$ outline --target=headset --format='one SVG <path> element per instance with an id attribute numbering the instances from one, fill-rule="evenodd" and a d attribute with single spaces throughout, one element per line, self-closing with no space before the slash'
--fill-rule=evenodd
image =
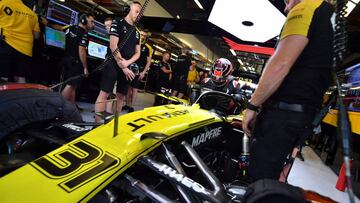
<path id="1" fill-rule="evenodd" d="M 124 16 L 126 16 L 130 13 L 131 7 L 135 2 L 137 4 L 141 2 L 135 1 L 129 0 L 131 1 L 126 2 L 123 9 L 124 13 Z"/>
<path id="2" fill-rule="evenodd" d="M 84 14 L 81 14 L 79 18 L 79 22 L 84 25 L 87 25 L 88 19 L 88 14 L 86 13 L 82 13 Z"/>
<path id="3" fill-rule="evenodd" d="M 124 16 L 126 16 L 130 13 L 131 7 L 130 3 L 133 3 L 131 2 L 127 3 L 126 2 L 123 9 L 124 13 Z"/>

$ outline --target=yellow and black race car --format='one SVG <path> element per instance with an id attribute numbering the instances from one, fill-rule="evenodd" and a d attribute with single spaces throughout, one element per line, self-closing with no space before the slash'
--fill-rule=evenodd
<path id="1" fill-rule="evenodd" d="M 123 115 L 104 124 L 97 126 L 91 123 L 83 123 L 76 108 L 64 100 L 58 93 L 50 91 L 39 85 L 10 85 L 1 85 L 0 92 L 0 177 L 0 202 L 129 202 L 176 199 L 177 186 L 172 187 L 173 182 L 155 171 L 163 170 L 177 177 L 173 181 L 188 185 L 189 189 L 201 192 L 206 190 L 195 181 L 204 181 L 199 177 L 200 171 L 187 151 L 186 146 L 197 151 L 198 156 L 209 167 L 208 172 L 212 171 L 216 175 L 223 181 L 233 181 L 237 175 L 238 166 L 237 159 L 241 151 L 241 133 L 233 129 L 231 122 L 235 119 L 240 119 L 240 115 L 231 115 L 235 108 L 229 108 L 229 103 L 235 104 L 232 97 L 219 92 L 209 92 L 200 96 L 194 105 L 178 104 L 172 104 L 148 108 Z M 175 154 L 178 162 L 183 171 L 182 177 L 172 172 L 170 167 L 166 170 L 155 163 L 166 163 L 175 166 L 166 160 L 168 154 Z M 152 190 L 165 194 L 169 199 L 153 199 Z M 140 182 L 147 188 L 143 190 L 135 184 Z M 202 195 L 205 200 L 207 195 Z"/>
<path id="2" fill-rule="evenodd" d="M 242 131 L 234 128 L 234 123 L 239 124 L 242 107 L 237 97 L 230 96 L 221 92 L 211 91 L 204 92 L 190 105 L 175 98 L 159 95 L 172 101 L 180 103 L 148 108 L 111 119 L 101 125 L 83 122 L 77 108 L 63 99 L 59 93 L 53 92 L 41 85 L 25 84 L 1 84 L 0 89 L 0 202 L 94 202 L 98 203 L 133 202 L 213 202 L 217 203 L 230 202 L 247 202 L 266 201 L 272 198 L 281 198 L 287 202 L 303 202 L 307 201 L 326 202 L 335 202 L 327 197 L 273 180 L 260 180 L 247 187 L 245 181 L 244 152 L 241 147 L 243 135 Z"/>

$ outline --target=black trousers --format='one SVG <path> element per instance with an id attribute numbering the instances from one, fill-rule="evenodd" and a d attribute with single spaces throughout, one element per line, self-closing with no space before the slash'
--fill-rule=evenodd
<path id="1" fill-rule="evenodd" d="M 279 179 L 280 172 L 282 171 L 287 155 L 291 153 L 293 148 L 298 145 L 302 145 L 307 137 L 311 135 L 313 129 L 311 123 L 314 116 L 315 112 L 293 112 L 276 109 L 268 109 L 264 108 L 258 115 L 251 138 L 250 155 L 249 175 L 252 181 L 266 178 L 271 179 Z"/>

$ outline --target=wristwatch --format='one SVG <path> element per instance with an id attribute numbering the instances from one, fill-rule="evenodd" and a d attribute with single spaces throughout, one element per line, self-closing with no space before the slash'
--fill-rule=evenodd
<path id="1" fill-rule="evenodd" d="M 247 109 L 257 112 L 259 112 L 260 108 L 259 106 L 256 106 L 252 104 L 249 102 L 247 105 Z"/>

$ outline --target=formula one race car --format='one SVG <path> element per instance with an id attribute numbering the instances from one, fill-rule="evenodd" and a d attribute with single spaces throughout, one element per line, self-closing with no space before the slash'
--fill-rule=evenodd
<path id="1" fill-rule="evenodd" d="M 235 117 L 239 119 L 239 115 L 230 115 L 226 106 L 233 98 L 225 94 L 210 92 L 200 97 L 195 105 L 187 106 L 182 104 L 153 107 L 121 116 L 105 124 L 98 126 L 81 122 L 77 109 L 68 103 L 55 92 L 43 89 L 36 89 L 32 86 L 16 86 L 9 85 L 1 87 L 0 96 L 0 124 L 1 128 L 0 139 L 0 184 L 1 202 L 54 202 L 105 201 L 116 198 L 118 202 L 127 202 L 135 200 L 147 200 L 151 190 L 159 190 L 172 199 L 176 199 L 177 193 L 176 187 L 171 188 L 170 181 L 156 173 L 147 165 L 154 162 L 166 162 L 165 151 L 174 153 L 189 178 L 196 179 L 200 172 L 181 143 L 190 143 L 184 145 L 197 150 L 201 158 L 222 181 L 233 180 L 236 175 L 237 157 L 241 151 L 241 134 L 233 129 L 230 124 Z M 148 195 L 137 191 L 134 187 L 130 187 L 134 179 L 140 180 L 149 188 Z"/>
<path id="2" fill-rule="evenodd" d="M 241 119 L 239 114 L 233 115 L 234 109 L 242 108 L 233 97 L 220 92 L 203 92 L 193 105 L 173 104 L 149 108 L 120 116 L 98 126 L 92 123 L 83 123 L 76 108 L 67 102 L 57 93 L 40 86 L 26 85 L 19 86 L 6 85 L 0 87 L 0 202 L 155 202 L 240 202 L 246 190 L 243 184 L 239 184 L 243 174 L 239 167 L 239 156 L 241 152 L 241 144 L 242 132 L 231 125 L 234 120 Z"/>

